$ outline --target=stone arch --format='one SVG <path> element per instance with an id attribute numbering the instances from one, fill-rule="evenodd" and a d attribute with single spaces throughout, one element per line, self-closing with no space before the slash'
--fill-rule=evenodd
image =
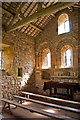
<path id="1" fill-rule="evenodd" d="M 58 20 L 58 35 L 61 34 L 65 33 L 70 32 L 70 24 L 69 17 L 67 13 L 63 13 L 59 15 Z"/>
<path id="2" fill-rule="evenodd" d="M 59 52 L 64 45 L 70 45 L 73 49 L 78 46 L 78 44 L 77 40 L 74 40 L 76 39 L 72 37 L 68 39 L 67 37 L 61 39 L 57 42 L 59 43 L 56 43 L 55 50 L 57 52 Z"/>
<path id="3" fill-rule="evenodd" d="M 37 68 L 41 68 L 42 66 L 42 53 L 44 49 L 49 49 L 51 54 L 51 49 L 48 43 L 46 42 L 42 42 L 44 43 L 41 43 L 36 52 L 37 61 L 36 62 L 36 66 Z"/>
<path id="4" fill-rule="evenodd" d="M 73 51 L 73 55 L 74 57 L 74 53 L 78 52 L 77 51 L 78 43 L 76 39 L 72 37 L 68 39 L 67 37 L 64 38 L 59 40 L 57 44 L 56 42 L 55 51 L 55 56 L 56 54 L 55 62 L 55 66 L 61 67 L 60 66 L 61 66 L 61 50 L 63 46 L 67 46 L 67 45 L 72 47 Z M 76 61 L 74 59 L 76 58 L 73 57 L 73 62 Z M 76 56 L 77 55 L 75 55 L 75 56 Z M 75 63 L 73 63 L 73 64 L 74 64 Z M 58 65 L 59 65 L 59 66 L 58 66 Z"/>
<path id="5" fill-rule="evenodd" d="M 69 67 L 67 68 L 73 67 L 73 48 L 69 45 L 64 45 L 61 49 L 61 68 L 66 68 Z"/>

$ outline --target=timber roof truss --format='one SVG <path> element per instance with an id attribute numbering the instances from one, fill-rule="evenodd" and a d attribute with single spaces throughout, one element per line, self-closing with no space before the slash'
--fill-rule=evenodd
<path id="1" fill-rule="evenodd" d="M 74 2 L 70 3 L 71 2 L 67 3 L 57 2 L 56 3 L 52 2 L 3 2 L 2 5 L 2 23 L 6 31 L 11 31 L 15 30 L 20 31 L 28 35 L 35 37 L 41 32 L 42 32 L 48 22 L 54 17 L 55 17 L 55 14 L 59 11 L 68 7 L 74 6 L 75 4 Z M 78 3 L 76 3 L 77 8 L 78 6 L 80 7 Z"/>

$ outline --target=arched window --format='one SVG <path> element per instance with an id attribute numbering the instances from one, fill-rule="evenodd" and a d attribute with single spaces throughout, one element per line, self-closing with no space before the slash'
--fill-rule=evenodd
<path id="1" fill-rule="evenodd" d="M 51 54 L 49 49 L 44 49 L 42 52 L 42 69 L 47 69 L 51 67 Z"/>
<path id="2" fill-rule="evenodd" d="M 61 50 L 61 68 L 67 68 L 72 67 L 73 63 L 73 58 L 72 47 L 67 45 L 65 45 Z"/>
<path id="3" fill-rule="evenodd" d="M 63 14 L 61 14 L 58 19 L 58 35 L 64 33 L 70 32 L 70 24 L 68 15 L 65 13 Z"/>

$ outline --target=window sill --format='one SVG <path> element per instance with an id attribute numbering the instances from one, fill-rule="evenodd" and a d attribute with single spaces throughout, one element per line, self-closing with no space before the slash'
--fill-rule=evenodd
<path id="1" fill-rule="evenodd" d="M 59 36 L 67 34 L 71 33 L 69 32 L 71 31 L 59 34 L 57 35 Z"/>
<path id="2" fill-rule="evenodd" d="M 52 78 L 64 78 L 62 79 L 66 78 L 64 79 L 68 78 L 67 79 L 73 78 L 71 79 L 76 78 L 78 78 L 78 76 L 52 76 Z"/>
<path id="3" fill-rule="evenodd" d="M 64 66 L 58 67 L 60 69 L 69 69 L 73 68 L 73 65 L 69 66 Z M 56 67 L 56 68 L 57 68 L 57 67 Z"/>
<path id="4" fill-rule="evenodd" d="M 51 68 L 46 68 L 48 69 L 40 69 L 43 70 L 51 70 Z"/>
<path id="5" fill-rule="evenodd" d="M 65 69 L 74 68 L 72 66 L 70 67 L 61 67 L 61 69 Z"/>

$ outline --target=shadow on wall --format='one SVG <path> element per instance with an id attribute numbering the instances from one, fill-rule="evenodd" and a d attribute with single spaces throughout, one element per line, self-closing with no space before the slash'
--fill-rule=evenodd
<path id="1" fill-rule="evenodd" d="M 35 84 L 35 69 L 34 67 L 32 74 L 31 75 L 28 79 L 26 84 L 22 87 L 22 91 L 35 92 L 36 91 Z"/>

